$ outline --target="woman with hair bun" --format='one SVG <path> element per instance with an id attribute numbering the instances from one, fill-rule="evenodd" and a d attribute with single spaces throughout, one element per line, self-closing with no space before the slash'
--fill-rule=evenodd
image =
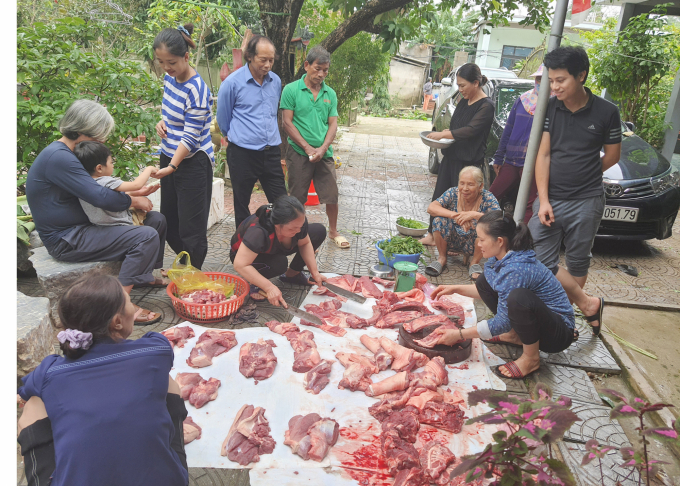
<path id="1" fill-rule="evenodd" d="M 182 423 L 188 414 L 178 386 L 169 375 L 173 362 L 173 350 L 166 337 L 151 331 L 135 341 L 127 340 L 132 331 L 135 310 L 129 296 L 115 278 L 107 275 L 88 275 L 76 281 L 61 298 L 58 310 L 63 329 L 57 336 L 64 356 L 48 355 L 35 370 L 23 378 L 18 399 L 26 402 L 18 423 L 20 443 L 28 485 L 74 486 L 105 485 L 187 486 L 188 478 Z"/>
<path id="2" fill-rule="evenodd" d="M 153 48 L 156 60 L 166 72 L 162 105 L 162 120 L 155 126 L 161 141 L 160 169 L 155 177 L 161 179 L 161 212 L 167 219 L 167 242 L 176 254 L 186 250 L 194 267 L 201 269 L 208 250 L 207 235 L 207 225 L 211 204 L 214 156 L 210 132 L 213 100 L 209 87 L 189 63 L 189 49 L 197 47 L 192 38 L 193 24 L 187 24 L 175 28 L 164 29 L 155 38 Z"/>
<path id="3" fill-rule="evenodd" d="M 283 282 L 301 285 L 321 285 L 327 278 L 319 273 L 315 258 L 315 252 L 326 238 L 326 228 L 320 223 L 308 224 L 304 207 L 297 198 L 286 195 L 278 198 L 273 205 L 264 205 L 240 224 L 231 240 L 230 258 L 236 271 L 251 284 L 250 296 L 257 300 L 263 300 L 260 290 L 266 293 L 267 298 L 272 305 L 288 307 L 279 288 L 268 280 L 276 276 Z M 311 274 L 312 281 L 301 271 L 306 265 Z M 295 254 L 289 266 L 287 256 Z"/>
<path id="4" fill-rule="evenodd" d="M 578 337 L 573 310 L 566 293 L 552 272 L 536 259 L 531 235 L 527 226 L 522 222 L 516 225 L 512 217 L 496 209 L 479 218 L 477 226 L 478 243 L 483 257 L 488 258 L 482 275 L 478 277 L 474 285 L 443 285 L 436 288 L 431 295 L 434 301 L 440 296 L 454 293 L 482 300 L 495 315 L 490 319 L 478 322 L 476 328 L 435 330 L 432 335 L 439 338 L 432 346 L 438 344 L 453 345 L 465 339 L 480 338 L 487 343 L 506 344 L 523 348 L 523 354 L 518 360 L 494 367 L 494 373 L 503 378 L 522 379 L 539 368 L 540 364 L 539 352 L 558 353 L 568 348 Z"/>
<path id="5" fill-rule="evenodd" d="M 472 165 L 481 168 L 483 167 L 488 134 L 491 128 L 495 111 L 493 103 L 482 89 L 488 81 L 487 77 L 482 75 L 479 67 L 473 63 L 467 63 L 460 67 L 456 73 L 457 82 L 460 100 L 451 115 L 450 128 L 441 132 L 432 132 L 427 137 L 434 140 L 449 139 L 456 140 L 453 144 L 442 152 L 444 156 L 440 166 L 432 200 L 436 200 L 457 183 L 459 174 L 463 167 Z M 435 241 L 432 232 L 433 217 L 431 215 L 428 233 L 419 241 L 426 245 L 434 245 Z"/>

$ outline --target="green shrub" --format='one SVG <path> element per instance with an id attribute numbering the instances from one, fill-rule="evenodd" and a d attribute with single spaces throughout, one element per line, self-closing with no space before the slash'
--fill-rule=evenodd
<path id="1" fill-rule="evenodd" d="M 162 96 L 162 85 L 148 74 L 139 63 L 118 58 L 119 53 L 112 51 L 104 58 L 81 47 L 89 36 L 86 22 L 79 18 L 64 18 L 49 24 L 37 23 L 17 31 L 17 156 L 17 187 L 22 191 L 28 170 L 36 156 L 48 145 L 62 136 L 58 131 L 58 121 L 70 104 L 78 98 L 96 99 L 105 106 L 116 122 L 116 127 L 108 142 L 116 162 L 115 175 L 124 179 L 135 177 L 140 167 L 155 163 L 150 154 L 150 141 L 155 133 L 155 125 L 160 119 L 159 107 Z M 145 144 L 133 144 L 125 141 L 145 134 L 147 138 Z"/>

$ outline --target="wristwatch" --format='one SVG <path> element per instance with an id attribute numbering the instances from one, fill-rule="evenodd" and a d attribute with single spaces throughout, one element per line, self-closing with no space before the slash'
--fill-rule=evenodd
<path id="1" fill-rule="evenodd" d="M 173 169 L 173 171 L 175 171 L 177 170 L 177 167 L 171 163 L 170 163 L 167 165 Z"/>

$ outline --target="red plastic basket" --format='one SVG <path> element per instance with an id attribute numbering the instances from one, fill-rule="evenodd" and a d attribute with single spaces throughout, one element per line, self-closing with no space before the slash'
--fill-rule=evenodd
<path id="1" fill-rule="evenodd" d="M 192 322 L 199 323 L 214 323 L 222 321 L 235 312 L 243 305 L 245 298 L 250 293 L 250 285 L 242 278 L 231 274 L 218 272 L 204 272 L 204 274 L 214 281 L 221 280 L 227 283 L 235 283 L 234 294 L 238 298 L 219 303 L 201 304 L 192 303 L 184 301 L 174 295 L 177 290 L 175 283 L 170 283 L 167 287 L 167 293 L 171 299 L 174 309 L 178 315 Z"/>

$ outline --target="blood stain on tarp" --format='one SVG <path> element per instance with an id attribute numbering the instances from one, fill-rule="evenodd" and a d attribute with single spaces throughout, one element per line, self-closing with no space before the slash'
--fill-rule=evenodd
<path id="1" fill-rule="evenodd" d="M 344 439 L 343 443 L 335 446 L 333 452 L 340 461 L 341 467 L 345 474 L 362 486 L 391 486 L 394 480 L 388 473 L 387 465 L 383 458 L 380 446 L 380 426 L 369 425 L 366 429 L 358 427 L 344 427 L 339 430 L 340 436 Z"/>
<path id="2" fill-rule="evenodd" d="M 465 370 L 469 370 L 469 367 L 467 363 L 466 363 L 459 366 L 453 366 L 449 365 L 449 368 L 452 369 Z"/>

